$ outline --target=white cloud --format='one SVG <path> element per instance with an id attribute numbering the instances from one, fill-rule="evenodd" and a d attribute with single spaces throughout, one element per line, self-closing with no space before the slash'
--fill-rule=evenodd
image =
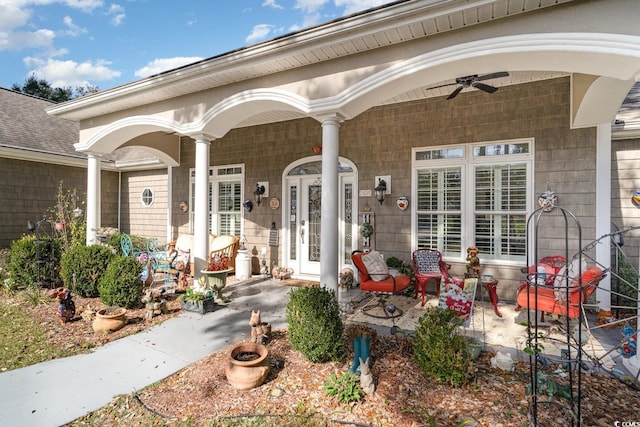
<path id="1" fill-rule="evenodd" d="M 254 26 L 251 32 L 245 40 L 248 43 L 253 43 L 262 40 L 266 39 L 274 30 L 275 26 L 268 24 L 259 24 Z"/>
<path id="2" fill-rule="evenodd" d="M 309 28 L 331 19 L 337 18 L 338 16 L 323 14 L 322 10 L 330 0 L 296 0 L 293 8 L 303 12 L 302 23 L 297 23 L 289 27 L 289 31 L 298 31 L 305 28 Z M 347 15 L 379 6 L 390 2 L 390 0 L 333 0 L 334 5 L 338 8 L 343 8 L 341 16 Z"/>
<path id="3" fill-rule="evenodd" d="M 348 15 L 353 13 L 362 11 L 382 5 L 391 2 L 388 0 L 334 0 L 335 5 L 338 7 L 344 7 L 343 15 Z"/>
<path id="4" fill-rule="evenodd" d="M 44 47 L 51 46 L 55 38 L 55 34 L 53 31 L 46 29 L 41 29 L 33 32 L 20 31 L 14 32 L 4 32 L 0 31 L 0 50 L 21 50 L 25 48 L 38 47 Z"/>
<path id="5" fill-rule="evenodd" d="M 109 9 L 106 13 L 106 15 L 111 16 L 111 21 L 112 25 L 117 26 L 121 25 L 126 16 L 125 9 L 121 5 L 115 4 L 111 4 Z"/>
<path id="6" fill-rule="evenodd" d="M 110 80 L 121 76 L 121 72 L 109 68 L 110 62 L 102 60 L 98 60 L 94 62 L 88 61 L 80 63 L 69 60 L 64 61 L 60 60 L 50 59 L 44 60 L 32 57 L 28 57 L 23 60 L 26 66 L 31 68 L 27 75 L 34 74 L 48 81 L 53 87 L 82 86 L 92 83 Z"/>
<path id="7" fill-rule="evenodd" d="M 266 7 L 270 7 L 276 9 L 284 9 L 284 7 L 278 4 L 277 4 L 276 0 L 264 0 L 262 4 L 262 6 Z"/>
<path id="8" fill-rule="evenodd" d="M 105 3 L 101 0 L 64 0 L 60 2 L 70 7 L 80 9 L 84 11 L 89 12 L 101 7 Z M 55 1 L 46 1 L 48 0 L 40 1 L 28 1 L 28 0 L 24 3 L 44 4 L 42 3 L 55 3 Z"/>
<path id="9" fill-rule="evenodd" d="M 294 5 L 294 9 L 299 9 L 306 13 L 312 13 L 316 12 L 324 6 L 329 0 L 296 0 Z"/>
<path id="10" fill-rule="evenodd" d="M 28 23 L 31 14 L 29 10 L 19 6 L 19 5 L 3 1 L 0 4 L 0 31 L 4 32 L 16 28 L 23 26 Z"/>
<path id="11" fill-rule="evenodd" d="M 77 25 L 73 23 L 72 18 L 69 16 L 65 16 L 63 19 L 64 25 L 69 29 L 64 32 L 66 35 L 73 36 L 78 36 L 79 34 L 83 34 L 88 32 L 88 30 Z"/>
<path id="12" fill-rule="evenodd" d="M 202 60 L 204 58 L 198 57 L 174 57 L 172 58 L 162 58 L 156 59 L 150 62 L 144 67 L 134 72 L 136 77 L 142 78 L 157 74 Z"/>

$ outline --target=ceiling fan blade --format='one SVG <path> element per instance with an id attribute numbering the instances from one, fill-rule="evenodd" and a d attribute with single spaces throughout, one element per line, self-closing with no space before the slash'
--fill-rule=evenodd
<path id="1" fill-rule="evenodd" d="M 463 87 L 461 84 L 460 86 L 455 89 L 446 99 L 449 100 L 454 98 L 462 91 Z"/>
<path id="2" fill-rule="evenodd" d="M 452 82 L 450 83 L 444 84 L 436 86 L 431 87 L 427 87 L 427 91 L 428 90 L 436 89 L 441 88 L 455 85 L 458 83 Z"/>
<path id="3" fill-rule="evenodd" d="M 479 82 L 476 82 L 471 85 L 476 88 L 484 91 L 488 93 L 493 93 L 497 91 L 497 88 L 492 86 L 487 85 Z"/>
<path id="4" fill-rule="evenodd" d="M 491 79 L 505 77 L 509 76 L 509 74 L 510 73 L 502 71 L 504 72 L 497 72 L 479 76 L 476 79 L 476 81 L 488 80 Z"/>

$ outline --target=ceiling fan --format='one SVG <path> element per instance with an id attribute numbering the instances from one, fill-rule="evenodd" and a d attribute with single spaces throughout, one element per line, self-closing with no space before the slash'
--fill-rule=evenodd
<path id="1" fill-rule="evenodd" d="M 455 78 L 455 83 L 451 83 L 429 88 L 432 89 L 454 85 L 459 85 L 446 99 L 449 100 L 455 98 L 464 88 L 473 87 L 489 93 L 493 93 L 498 90 L 496 87 L 483 83 L 481 81 L 510 76 L 509 72 L 498 72 L 482 75 L 473 75 Z"/>

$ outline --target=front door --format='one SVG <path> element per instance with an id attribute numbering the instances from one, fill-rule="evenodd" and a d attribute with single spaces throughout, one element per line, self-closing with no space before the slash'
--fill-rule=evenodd
<path id="1" fill-rule="evenodd" d="M 301 209 L 300 222 L 300 273 L 304 275 L 320 275 L 320 254 L 321 232 L 321 214 L 322 186 L 320 177 L 313 177 L 301 179 L 301 183 L 302 197 L 300 205 Z"/>
<path id="2" fill-rule="evenodd" d="M 321 224 L 322 189 L 321 162 L 315 157 L 304 162 L 300 161 L 297 166 L 292 166 L 285 178 L 285 185 L 283 217 L 283 258 L 285 266 L 293 268 L 295 276 L 310 277 L 318 277 L 320 272 Z M 339 245 L 340 267 L 350 262 L 350 253 L 357 243 L 357 237 L 353 230 L 357 228 L 357 215 L 352 213 L 355 207 L 354 192 L 355 179 L 353 166 L 341 162 L 339 181 L 340 192 L 338 196 L 339 216 Z"/>

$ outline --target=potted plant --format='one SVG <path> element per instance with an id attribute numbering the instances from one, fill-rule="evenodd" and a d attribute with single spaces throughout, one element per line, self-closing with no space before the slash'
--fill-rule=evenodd
<path id="1" fill-rule="evenodd" d="M 389 274 L 395 277 L 396 276 L 400 274 L 400 269 L 403 267 L 404 263 L 403 261 L 394 256 L 393 256 L 386 259 L 386 263 L 389 269 Z"/>
<path id="2" fill-rule="evenodd" d="M 186 311 L 191 311 L 203 314 L 214 311 L 215 307 L 215 301 L 213 297 L 213 293 L 211 290 L 197 284 L 193 286 L 187 287 L 186 292 L 179 297 L 181 304 L 181 308 Z"/>

